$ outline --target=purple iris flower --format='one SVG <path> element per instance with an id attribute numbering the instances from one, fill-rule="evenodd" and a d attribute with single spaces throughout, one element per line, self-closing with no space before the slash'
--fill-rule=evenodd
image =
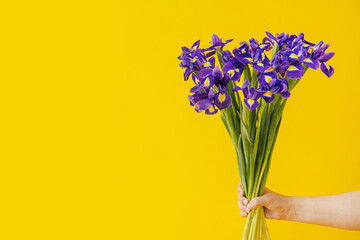
<path id="1" fill-rule="evenodd" d="M 300 33 L 298 36 L 294 35 L 288 36 L 290 35 L 284 33 L 273 35 L 267 32 L 268 37 L 262 41 L 267 41 L 278 42 L 280 51 L 276 55 L 272 62 L 272 65 L 275 70 L 283 76 L 285 76 L 285 72 L 287 73 L 287 77 L 291 79 L 300 79 L 303 75 L 305 71 L 302 65 L 303 64 L 313 69 L 317 69 L 320 68 L 327 76 L 331 76 L 335 70 L 331 66 L 325 63 L 327 61 L 333 56 L 333 52 L 325 53 L 326 49 L 330 46 L 327 44 L 323 46 L 323 41 L 321 41 L 317 44 L 310 43 L 304 39 L 304 34 Z M 260 69 L 256 69 L 259 71 Z"/>
<path id="2" fill-rule="evenodd" d="M 287 77 L 290 79 L 301 79 L 303 75 L 305 72 L 305 70 L 299 61 L 298 61 L 294 63 L 287 68 Z"/>
<path id="3" fill-rule="evenodd" d="M 258 100 L 261 96 L 261 93 L 258 92 L 257 89 L 253 88 L 249 88 L 250 82 L 251 81 L 247 80 L 242 84 L 241 88 L 240 86 L 236 86 L 233 90 L 234 91 L 242 90 L 244 95 L 244 101 L 247 107 L 252 111 L 257 108 L 257 107 L 259 104 Z"/>
<path id="4" fill-rule="evenodd" d="M 235 54 L 250 53 L 250 45 L 246 42 L 244 41 L 240 43 L 240 47 L 239 48 L 235 48 L 233 51 L 234 55 Z"/>
<path id="5" fill-rule="evenodd" d="M 214 98 L 215 102 L 215 105 L 221 110 L 230 106 L 232 102 L 231 97 L 227 92 L 227 88 L 225 85 L 224 87 L 220 86 L 218 87 L 219 91 L 219 92 L 215 94 Z"/>
<path id="6" fill-rule="evenodd" d="M 222 48 L 228 43 L 234 40 L 232 39 L 227 40 L 224 42 L 222 42 L 222 38 L 221 40 L 216 34 L 213 34 L 212 37 L 212 41 L 209 43 L 212 44 L 211 48 L 218 47 L 220 47 L 220 49 L 224 49 Z"/>
<path id="7" fill-rule="evenodd" d="M 282 61 L 283 60 L 285 60 L 289 65 L 287 69 L 287 77 L 291 79 L 300 79 L 303 75 L 305 72 L 304 68 L 303 68 L 302 64 L 304 64 L 313 69 L 318 69 L 319 67 L 319 61 L 314 59 L 312 59 L 307 57 L 307 50 L 303 47 L 303 43 L 302 40 L 299 40 L 292 50 L 286 50 L 282 51 L 283 55 Z"/>
<path id="8" fill-rule="evenodd" d="M 257 91 L 265 101 L 266 103 L 270 103 L 274 101 L 275 97 L 274 98 L 274 93 L 270 90 L 270 86 L 268 85 L 260 85 L 258 89 L 257 90 Z"/>
<path id="9" fill-rule="evenodd" d="M 218 88 L 220 87 L 225 88 L 229 82 L 230 81 L 230 77 L 229 79 L 228 75 L 224 75 L 223 73 L 217 65 L 214 69 L 213 69 L 211 78 L 213 79 L 214 83 Z"/>
<path id="10" fill-rule="evenodd" d="M 190 104 L 191 106 L 195 106 L 195 111 L 199 113 L 205 110 L 205 114 L 213 114 L 217 113 L 218 109 L 216 109 L 214 104 L 213 101 L 215 94 L 213 90 L 211 89 L 207 92 L 197 92 L 192 95 L 189 95 L 188 98 L 190 100 Z"/>
<path id="11" fill-rule="evenodd" d="M 273 80 L 278 78 L 278 76 L 276 72 L 274 71 L 273 67 L 268 67 L 264 72 L 259 74 L 258 81 L 261 84 L 259 85 L 264 85 L 269 86 L 270 82 Z"/>
<path id="12" fill-rule="evenodd" d="M 177 58 L 181 60 L 180 66 L 184 71 L 184 80 L 188 80 L 191 74 L 195 86 L 190 89 L 191 95 L 189 95 L 190 104 L 195 107 L 196 112 L 205 111 L 206 114 L 213 114 L 232 105 L 232 100 L 230 96 L 227 92 L 229 81 L 239 81 L 245 66 L 248 65 L 254 69 L 253 74 L 257 74 L 252 79 L 255 86 L 259 85 L 259 88 L 250 87 L 250 81 L 246 80 L 241 86 L 236 86 L 233 91 L 241 90 L 243 92 L 245 105 L 252 111 L 259 105 L 259 99 L 263 98 L 266 103 L 270 103 L 274 101 L 276 94 L 278 94 L 283 98 L 287 98 L 291 95 L 289 91 L 288 79 L 300 79 L 303 75 L 308 67 L 314 69 L 320 68 L 329 78 L 334 72 L 334 68 L 326 63 L 334 56 L 334 52 L 326 52 L 329 46 L 322 41 L 316 44 L 306 41 L 303 33 L 296 35 L 291 35 L 284 33 L 273 35 L 267 32 L 267 36 L 260 42 L 254 39 L 250 39 L 249 42 L 241 42 L 239 48 L 235 48 L 232 52 L 226 50 L 222 50 L 225 45 L 233 40 L 232 39 L 224 42 L 215 34 L 212 36 L 211 47 L 204 49 L 200 49 L 200 41 L 196 41 L 191 48 L 183 47 L 181 55 Z M 264 52 L 271 50 L 276 41 L 279 47 L 273 58 L 271 62 Z M 216 51 L 220 52 L 222 70 L 219 66 L 215 66 L 215 57 L 214 55 Z"/>
<path id="13" fill-rule="evenodd" d="M 190 75 L 192 75 L 192 79 L 195 84 L 195 86 L 190 89 L 190 93 L 194 93 L 198 91 L 201 91 L 203 89 L 202 82 L 198 77 L 197 74 L 193 73 Z"/>
<path id="14" fill-rule="evenodd" d="M 259 89 L 257 89 L 258 93 L 261 94 L 262 98 L 264 99 L 266 103 L 270 103 L 274 101 L 275 98 L 274 95 L 275 94 L 279 93 L 283 98 L 289 98 L 291 94 L 288 89 L 288 83 L 286 78 L 282 79 L 275 79 L 270 82 L 269 85 L 260 85 Z"/>
<path id="15" fill-rule="evenodd" d="M 326 63 L 329 60 L 333 57 L 335 53 L 334 52 L 330 52 L 326 53 L 325 52 L 330 45 L 329 44 L 325 44 L 323 47 L 323 41 L 320 41 L 319 43 L 314 46 L 309 48 L 308 55 L 310 59 L 314 59 L 320 62 L 320 68 L 323 73 L 329 77 L 334 73 L 334 68 Z"/>
<path id="16" fill-rule="evenodd" d="M 235 87 L 231 90 L 236 91 L 242 90 L 245 96 L 246 94 L 247 96 L 248 86 L 251 84 L 249 80 L 245 80 L 241 87 L 240 85 L 239 87 L 239 85 Z M 244 92 L 245 91 L 247 92 Z"/>
<path id="17" fill-rule="evenodd" d="M 268 42 L 263 43 L 259 44 L 255 39 L 249 39 L 250 45 L 249 45 L 245 43 L 241 43 L 240 48 L 236 49 L 236 47 L 233 52 L 237 59 L 244 65 L 249 64 L 256 70 L 260 72 L 262 72 L 270 66 L 270 61 L 264 52 L 265 50 L 269 49 L 269 46 L 271 49 L 271 44 Z"/>
<path id="18" fill-rule="evenodd" d="M 201 87 L 207 89 L 211 88 L 214 84 L 214 81 L 212 77 L 211 77 L 213 70 L 214 69 L 208 68 L 203 68 L 196 76 L 200 83 Z"/>
<path id="19" fill-rule="evenodd" d="M 205 99 L 200 101 L 195 104 L 195 111 L 199 113 L 210 108 L 213 104 L 211 100 L 207 99 Z"/>
<path id="20" fill-rule="evenodd" d="M 258 48 L 259 45 L 257 40 L 253 38 L 249 40 L 249 44 L 251 49 L 254 50 L 257 48 Z"/>
<path id="21" fill-rule="evenodd" d="M 191 106 L 195 106 L 195 104 L 203 100 L 208 99 L 208 93 L 204 92 L 196 92 L 192 95 L 188 95 L 188 100 L 189 98 L 190 104 Z"/>
<path id="22" fill-rule="evenodd" d="M 199 48 L 200 44 L 200 40 L 196 41 L 193 45 L 192 44 L 191 51 L 195 51 Z"/>
<path id="23" fill-rule="evenodd" d="M 239 48 L 235 48 L 233 51 L 234 56 L 243 64 L 245 65 L 248 64 L 253 64 L 254 62 L 252 58 L 252 51 L 249 44 L 245 42 L 241 42 L 243 43 L 240 43 L 240 47 Z"/>
<path id="24" fill-rule="evenodd" d="M 248 52 L 250 47 L 250 45 L 245 41 L 241 42 L 240 43 L 240 47 L 238 49 L 242 52 Z"/>
<path id="25" fill-rule="evenodd" d="M 272 48 L 273 43 L 272 39 L 268 38 L 270 37 L 266 37 L 264 38 L 263 39 L 262 44 L 267 44 L 265 45 L 264 45 L 260 48 L 263 48 L 268 45 L 268 47 L 264 49 L 267 51 L 270 51 Z"/>
<path id="26" fill-rule="evenodd" d="M 189 53 L 190 53 L 190 49 L 189 49 L 185 47 L 182 48 L 183 52 L 178 58 L 180 60 L 182 60 L 179 66 L 182 67 L 184 74 L 184 79 L 185 81 L 188 80 L 189 77 L 192 72 L 192 59 Z"/>
<path id="27" fill-rule="evenodd" d="M 207 90 L 211 88 L 214 84 L 214 79 L 212 76 L 213 69 L 209 68 L 204 68 L 201 70 L 196 74 L 192 73 L 192 78 L 195 84 L 195 86 L 189 90 L 192 93 L 203 90 L 203 89 Z"/>
<path id="28" fill-rule="evenodd" d="M 333 75 L 334 71 L 334 68 L 326 63 L 327 62 L 321 62 L 321 64 L 320 68 L 323 73 L 329 77 Z"/>
<path id="29" fill-rule="evenodd" d="M 189 96 L 189 101 L 190 99 L 192 105 L 195 105 L 195 109 L 198 113 L 204 110 L 206 114 L 216 114 L 217 110 L 215 106 L 221 110 L 230 106 L 231 104 L 231 98 L 227 91 L 227 85 L 230 79 L 226 74 L 225 76 L 217 65 L 214 69 L 208 68 L 203 68 L 197 75 L 193 74 L 193 79 L 196 86 L 191 89 L 190 92 L 195 93 L 191 96 Z M 215 94 L 212 88 L 215 84 L 219 91 Z"/>
<path id="30" fill-rule="evenodd" d="M 274 93 L 278 93 L 284 98 L 289 98 L 291 94 L 290 93 L 288 87 L 288 82 L 286 78 L 282 78 L 284 79 L 277 79 L 270 82 L 270 92 Z"/>
<path id="31" fill-rule="evenodd" d="M 269 40 L 273 40 L 272 41 L 277 43 L 279 45 L 279 49 L 280 49 L 285 46 L 288 46 L 288 42 L 287 41 L 289 37 L 289 34 L 285 33 L 277 34 L 275 36 L 268 32 L 266 32 L 267 35 Z"/>
<path id="32" fill-rule="evenodd" d="M 307 55 L 307 50 L 303 47 L 303 43 L 301 40 L 292 50 L 286 51 L 287 57 L 288 55 L 288 60 L 290 64 L 295 62 L 299 62 L 302 63 L 315 70 L 319 68 L 319 61 L 315 59 L 308 58 Z"/>
<path id="33" fill-rule="evenodd" d="M 261 73 L 262 72 L 263 72 L 270 67 L 271 67 L 271 64 L 270 63 L 265 61 L 266 62 L 259 61 L 256 63 L 251 64 L 254 69 Z"/>
<path id="34" fill-rule="evenodd" d="M 187 81 L 190 75 L 193 71 L 189 68 L 187 67 L 183 67 L 184 80 Z"/>
<path id="35" fill-rule="evenodd" d="M 264 50 L 259 47 L 252 52 L 252 56 L 254 63 L 256 63 L 260 62 L 264 64 L 269 64 L 270 62 L 270 61 L 264 52 Z M 265 49 L 267 45 L 268 47 L 268 44 L 263 44 L 261 45 L 265 45 Z"/>
<path id="36" fill-rule="evenodd" d="M 223 70 L 224 74 L 228 75 L 231 80 L 235 81 L 239 81 L 240 79 L 240 77 L 244 68 L 244 64 L 243 64 L 236 58 L 232 58 L 224 65 Z"/>
<path id="37" fill-rule="evenodd" d="M 284 76 L 289 66 L 289 64 L 286 58 L 282 56 L 282 52 L 278 52 L 274 58 L 272 62 L 272 66 L 275 71 L 281 75 Z"/>
<path id="38" fill-rule="evenodd" d="M 273 71 L 272 67 L 271 67 L 265 71 L 259 78 L 259 82 L 260 84 L 259 89 L 257 89 L 258 93 L 260 93 L 263 98 L 267 103 L 271 103 L 274 99 L 274 94 L 275 94 L 279 93 L 283 98 L 287 98 L 290 97 L 290 93 L 288 89 L 288 83 L 286 78 L 280 79 L 277 78 L 277 74 Z"/>
<path id="39" fill-rule="evenodd" d="M 224 50 L 222 56 L 221 61 L 225 64 L 230 61 L 230 59 L 234 58 L 234 57 L 231 53 L 230 51 L 226 50 Z"/>
<path id="40" fill-rule="evenodd" d="M 304 44 L 302 45 L 306 48 L 312 47 L 316 44 L 310 42 L 306 40 L 303 41 Z"/>
<path id="41" fill-rule="evenodd" d="M 205 57 L 208 58 L 214 55 L 215 53 L 215 51 L 211 51 L 207 53 L 206 53 Z M 205 50 L 204 49 L 204 51 L 205 51 Z"/>
<path id="42" fill-rule="evenodd" d="M 181 55 L 177 58 L 182 61 L 181 62 L 179 66 L 183 68 L 184 74 L 184 80 L 186 81 L 193 72 L 197 72 L 199 71 L 204 67 L 208 67 L 213 68 L 215 65 L 215 58 L 213 57 L 209 59 L 208 58 L 213 55 L 216 51 L 212 51 L 205 54 L 206 50 L 199 48 L 200 44 L 200 41 L 196 41 L 192 46 L 191 49 L 190 49 L 186 47 L 182 47 L 182 51 Z"/>
<path id="43" fill-rule="evenodd" d="M 247 96 L 243 96 L 245 97 L 244 101 L 247 106 L 251 111 L 255 110 L 258 106 L 259 104 L 258 100 L 261 96 L 262 95 L 258 93 L 255 88 L 250 88 L 248 92 Z"/>
<path id="44" fill-rule="evenodd" d="M 202 67 L 205 68 L 211 68 L 211 69 L 215 67 L 215 57 L 212 57 L 207 60 L 206 61 L 206 58 L 204 62 L 202 62 Z"/>
<path id="45" fill-rule="evenodd" d="M 241 63 L 245 65 L 249 64 L 253 64 L 254 62 L 254 60 L 253 60 L 250 52 L 244 52 L 246 53 L 239 52 L 239 51 L 235 49 L 233 52 L 235 56 Z"/>

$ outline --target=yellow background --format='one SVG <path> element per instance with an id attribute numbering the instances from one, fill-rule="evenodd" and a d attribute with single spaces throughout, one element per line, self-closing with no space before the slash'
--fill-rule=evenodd
<path id="1" fill-rule="evenodd" d="M 359 124 L 360 111 L 359 102 L 360 79 L 359 74 L 360 5 L 357 1 L 201 1 L 2 1 L 0 8 L 1 31 L 0 104 L 1 123 L 0 168 L 0 239 L 220 239 L 241 239 L 245 220 L 239 216 L 236 189 L 239 179 L 233 147 L 219 116 L 208 116 L 196 113 L 189 105 L 187 95 L 192 83 L 183 81 L 177 58 L 183 45 L 189 46 L 200 38 L 202 47 L 207 47 L 212 34 L 216 33 L 224 39 L 234 38 L 228 49 L 238 46 L 239 42 L 254 37 L 262 40 L 266 31 L 297 34 L 303 31 L 306 39 L 315 42 L 322 40 L 331 44 L 331 50 L 337 52 L 330 62 L 336 73 L 329 79 L 320 71 L 309 71 L 295 90 L 286 108 L 274 153 L 267 186 L 274 191 L 291 195 L 314 195 L 333 194 L 360 189 Z M 292 222 L 267 220 L 272 239 L 360 239 L 360 232 L 341 230 Z"/>

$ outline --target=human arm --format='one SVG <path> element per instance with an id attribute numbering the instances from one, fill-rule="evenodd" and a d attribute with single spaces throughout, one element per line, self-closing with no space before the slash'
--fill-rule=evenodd
<path id="1" fill-rule="evenodd" d="M 335 195 L 307 197 L 291 197 L 276 193 L 266 188 L 263 196 L 257 197 L 251 200 L 249 203 L 245 197 L 240 185 L 238 188 L 239 202 L 239 206 L 241 210 L 240 215 L 244 217 L 253 209 L 260 206 L 264 206 L 265 214 L 266 218 L 282 220 L 287 220 L 314 224 L 353 230 L 360 230 L 360 191 L 356 191 Z"/>

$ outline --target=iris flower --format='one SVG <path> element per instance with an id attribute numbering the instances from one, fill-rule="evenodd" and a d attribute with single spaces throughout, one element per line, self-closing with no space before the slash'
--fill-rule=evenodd
<path id="1" fill-rule="evenodd" d="M 184 76 L 184 80 L 188 80 L 191 74 L 194 85 L 189 91 L 193 94 L 188 97 L 197 112 L 205 111 L 206 114 L 213 114 L 230 106 L 232 99 L 228 92 L 228 85 L 230 81 L 240 81 L 242 73 L 247 69 L 247 75 L 249 67 L 253 67 L 253 75 L 251 82 L 247 80 L 240 86 L 236 86 L 233 91 L 243 90 L 245 105 L 253 111 L 259 104 L 259 99 L 263 98 L 266 103 L 272 103 L 278 93 L 282 98 L 290 98 L 288 79 L 301 79 L 305 72 L 305 68 L 320 69 L 329 77 L 334 73 L 334 68 L 327 63 L 334 56 L 334 52 L 326 52 L 330 45 L 321 41 L 315 44 L 305 40 L 303 32 L 298 35 L 290 35 L 286 33 L 274 34 L 266 32 L 267 36 L 260 42 L 253 38 L 248 41 L 241 42 L 239 47 L 230 51 L 222 49 L 233 39 L 223 41 L 215 34 L 213 34 L 210 47 L 205 49 L 200 48 L 200 41 L 196 41 L 190 48 L 182 47 L 182 52 L 178 59 L 182 61 L 179 66 L 183 68 Z M 274 49 L 271 61 L 265 52 L 272 49 L 277 44 L 278 48 Z M 215 52 L 221 53 L 218 55 L 222 68 L 216 65 Z"/>
<path id="2" fill-rule="evenodd" d="M 212 37 L 212 41 L 209 43 L 212 44 L 211 48 L 220 47 L 221 51 L 225 45 L 230 42 L 234 40 L 232 39 L 227 40 L 224 42 L 222 42 L 222 38 L 221 40 L 216 34 L 213 34 Z"/>
<path id="3" fill-rule="evenodd" d="M 329 44 L 325 44 L 323 47 L 323 41 L 320 41 L 319 43 L 314 46 L 309 48 L 309 58 L 318 60 L 321 63 L 320 68 L 323 73 L 329 77 L 334 73 L 334 68 L 326 63 L 329 60 L 333 57 L 335 53 L 334 52 L 330 52 L 326 53 L 325 52 L 330 45 Z"/>
<path id="4" fill-rule="evenodd" d="M 215 94 L 215 105 L 221 110 L 230 106 L 232 102 L 231 97 L 227 92 L 227 88 L 226 87 L 218 86 L 219 92 Z"/>
<path id="5" fill-rule="evenodd" d="M 224 74 L 227 74 L 231 80 L 235 81 L 239 81 L 240 79 L 240 77 L 244 68 L 244 64 L 243 64 L 236 58 L 232 58 L 224 65 L 223 70 Z"/>
<path id="6" fill-rule="evenodd" d="M 255 88 L 249 88 L 250 83 L 251 84 L 249 80 L 247 80 L 241 85 L 243 86 L 237 86 L 232 90 L 235 91 L 242 90 L 243 92 L 244 98 L 244 102 L 248 108 L 252 111 L 257 108 L 257 107 L 259 104 L 258 100 L 261 96 L 261 92 L 260 94 Z"/>
<path id="7" fill-rule="evenodd" d="M 216 109 L 214 104 L 213 101 L 215 94 L 213 90 L 211 89 L 207 92 L 197 92 L 192 95 L 189 95 L 188 98 L 190 100 L 190 104 L 191 106 L 195 106 L 195 111 L 199 113 L 205 110 L 205 114 L 211 114 L 209 115 L 217 113 L 218 110 Z"/>

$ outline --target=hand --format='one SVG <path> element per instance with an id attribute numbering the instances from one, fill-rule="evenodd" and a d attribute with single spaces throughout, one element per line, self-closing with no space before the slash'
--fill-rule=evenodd
<path id="1" fill-rule="evenodd" d="M 273 192 L 265 187 L 264 196 L 256 197 L 249 202 L 244 195 L 244 192 L 240 183 L 238 186 L 238 195 L 239 199 L 238 204 L 241 211 L 240 214 L 241 216 L 245 217 L 254 209 L 264 205 L 265 217 L 269 219 L 276 219 L 280 220 L 282 219 L 286 219 L 290 212 L 290 197 Z"/>
<path id="2" fill-rule="evenodd" d="M 315 224 L 352 230 L 360 230 L 360 208 L 359 204 L 360 200 L 360 191 L 355 191 L 334 195 L 306 197 L 291 197 L 279 194 L 265 188 L 263 196 L 256 197 L 249 202 L 244 195 L 244 191 L 239 183 L 238 190 L 238 195 L 239 199 L 238 204 L 241 210 L 240 215 L 245 217 L 254 209 L 260 206 L 264 206 L 265 217 L 269 219 L 287 220 Z"/>

